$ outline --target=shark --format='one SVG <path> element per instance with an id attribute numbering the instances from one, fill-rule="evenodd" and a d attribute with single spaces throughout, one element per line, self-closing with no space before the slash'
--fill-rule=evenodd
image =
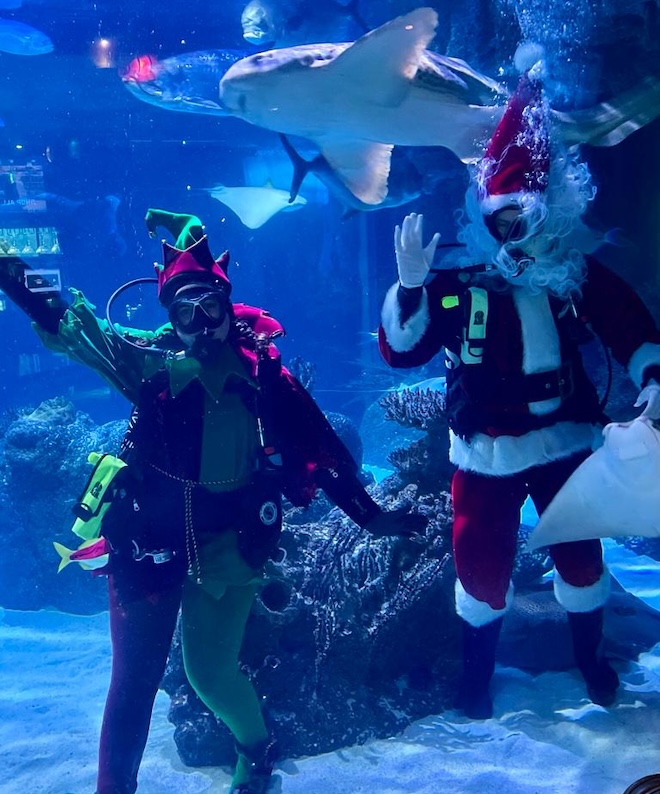
<path id="1" fill-rule="evenodd" d="M 308 160 L 303 157 L 285 135 L 280 134 L 281 142 L 294 168 L 289 201 L 294 202 L 308 174 L 313 174 L 340 203 L 344 208 L 344 219 L 358 212 L 365 212 L 400 206 L 410 203 L 424 194 L 430 194 L 439 182 L 454 177 L 457 169 L 443 168 L 439 170 L 435 168 L 422 171 L 417 167 L 410 155 L 411 150 L 397 147 L 392 151 L 387 194 L 384 200 L 378 204 L 368 204 L 355 197 L 323 156 L 319 154 Z"/>
<path id="2" fill-rule="evenodd" d="M 212 197 L 233 211 L 247 228 L 256 229 L 262 226 L 276 214 L 285 210 L 299 209 L 307 203 L 306 198 L 297 195 L 291 202 L 289 192 L 274 187 L 269 183 L 261 187 L 252 186 L 236 187 L 229 187 L 222 185 L 206 189 Z"/>
<path id="3" fill-rule="evenodd" d="M 394 146 L 447 146 L 461 159 L 468 162 L 478 155 L 477 141 L 485 140 L 504 110 L 496 101 L 507 93 L 498 83 L 474 71 L 463 61 L 431 53 L 426 49 L 434 37 L 438 18 L 432 8 L 421 8 L 393 20 L 361 37 L 356 42 L 306 45 L 257 53 L 240 60 L 229 68 L 220 81 L 220 102 L 231 115 L 276 132 L 310 139 L 351 192 L 365 204 L 380 204 L 386 197 L 391 155 Z"/>
<path id="4" fill-rule="evenodd" d="M 320 151 L 326 173 L 361 205 L 381 206 L 388 193 L 393 146 L 446 147 L 464 162 L 476 161 L 502 115 L 508 92 L 503 85 L 477 72 L 460 59 L 442 56 L 425 48 L 433 39 L 438 17 L 432 8 L 421 8 L 389 22 L 351 43 L 303 45 L 246 55 L 245 51 L 220 49 L 189 52 L 162 59 L 146 54 L 133 59 L 121 75 L 125 87 L 139 100 L 167 110 L 240 119 L 276 132 L 307 139 Z M 650 77 L 639 86 L 594 107 L 568 113 L 552 111 L 561 134 L 568 145 L 584 143 L 601 146 L 613 146 L 660 115 L 660 82 Z"/>
<path id="5" fill-rule="evenodd" d="M 439 17 L 434 9 L 424 6 L 392 20 L 349 43 L 304 45 L 252 54 L 230 66 L 220 81 L 220 102 L 231 116 L 273 131 L 310 140 L 353 195 L 366 204 L 379 205 L 386 197 L 391 155 L 394 146 L 445 146 L 465 163 L 474 162 L 482 154 L 484 142 L 490 137 L 503 113 L 508 91 L 499 83 L 479 73 L 462 60 L 433 53 L 427 49 L 435 35 Z M 589 110 L 566 113 L 553 112 L 559 132 L 567 144 L 614 145 L 660 114 L 660 82 L 653 80 L 636 90 Z"/>

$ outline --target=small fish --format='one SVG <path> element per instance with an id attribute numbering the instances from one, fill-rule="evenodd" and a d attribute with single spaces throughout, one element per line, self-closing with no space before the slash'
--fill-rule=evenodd
<path id="1" fill-rule="evenodd" d="M 53 543 L 55 549 L 60 557 L 60 563 L 58 569 L 58 573 L 72 562 L 78 562 L 83 569 L 88 570 L 95 570 L 104 567 L 108 562 L 111 549 L 110 545 L 104 536 L 96 539 L 85 540 L 76 550 L 72 550 L 57 542 Z"/>
<path id="2" fill-rule="evenodd" d="M 303 197 L 297 196 L 294 201 L 290 203 L 290 196 L 288 191 L 275 188 L 269 183 L 261 187 L 229 187 L 221 185 L 206 190 L 215 199 L 230 208 L 247 228 L 258 229 L 279 212 L 287 210 L 298 209 L 307 203 Z"/>
<path id="3" fill-rule="evenodd" d="M 46 34 L 24 23 L 14 20 L 0 19 L 0 51 L 16 55 L 27 56 L 33 56 L 45 54 L 52 52 L 54 48 L 52 41 Z"/>
<path id="4" fill-rule="evenodd" d="M 252 0 L 244 8 L 241 15 L 241 23 L 244 39 L 249 43 L 256 46 L 272 45 L 280 36 L 280 27 L 282 23 L 282 19 L 277 13 L 274 7 L 263 0 Z"/>
<path id="5" fill-rule="evenodd" d="M 156 56 L 147 54 L 138 56 L 131 60 L 122 75 L 122 79 L 127 82 L 143 83 L 153 81 L 157 74 L 157 60 Z"/>
<path id="6" fill-rule="evenodd" d="M 290 46 L 317 41 L 332 40 L 344 40 L 354 34 L 367 31 L 368 27 L 360 15 L 358 0 L 351 0 L 347 3 L 337 2 L 333 0 L 289 0 L 274 2 L 267 0 L 251 0 L 243 9 L 241 16 L 241 23 L 244 39 L 250 44 L 262 49 L 274 46 Z"/>

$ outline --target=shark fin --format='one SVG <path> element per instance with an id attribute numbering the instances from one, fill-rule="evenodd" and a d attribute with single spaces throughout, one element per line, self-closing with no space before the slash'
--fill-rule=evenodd
<path id="1" fill-rule="evenodd" d="M 361 140 L 346 140 L 333 138 L 322 141 L 321 152 L 338 177 L 354 196 L 366 204 L 375 205 L 382 203 L 387 195 L 387 184 L 390 168 L 392 145 Z"/>
<path id="2" fill-rule="evenodd" d="M 634 132 L 660 116 L 660 81 L 654 78 L 648 78 L 639 85 L 591 108 L 569 112 L 553 111 L 553 116 L 558 123 L 564 141 L 569 145 L 586 143 L 590 145 L 607 147 L 617 145 Z"/>
<path id="3" fill-rule="evenodd" d="M 409 88 L 409 83 L 416 75 L 426 47 L 434 37 L 438 19 L 437 11 L 424 6 L 397 18 L 366 34 L 344 50 L 333 62 L 324 67 L 340 80 L 344 90 L 358 90 L 367 95 L 371 103 L 390 106 L 399 105 Z"/>
<path id="4" fill-rule="evenodd" d="M 310 163 L 303 158 L 296 150 L 284 134 L 280 133 L 279 136 L 283 146 L 292 163 L 293 169 L 293 174 L 290 192 L 289 203 L 292 203 L 297 197 L 303 182 L 310 170 Z"/>

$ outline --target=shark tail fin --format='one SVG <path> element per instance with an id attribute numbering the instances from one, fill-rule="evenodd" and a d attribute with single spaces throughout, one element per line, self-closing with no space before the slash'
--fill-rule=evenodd
<path id="1" fill-rule="evenodd" d="M 303 182 L 310 170 L 311 163 L 305 160 L 296 150 L 284 134 L 280 133 L 279 136 L 285 150 L 291 161 L 294 171 L 290 191 L 289 204 L 293 203 L 298 195 Z"/>
<path id="2" fill-rule="evenodd" d="M 650 123 L 660 116 L 660 80 L 653 78 L 646 78 L 640 85 L 621 93 L 608 102 L 603 102 L 591 108 L 570 112 L 553 112 L 553 116 L 558 124 L 564 140 L 568 145 L 581 144 L 585 143 L 594 146 L 614 146 L 621 142 L 634 132 Z"/>
<path id="3" fill-rule="evenodd" d="M 72 550 L 57 542 L 53 542 L 54 547 L 60 557 L 60 561 L 58 569 L 58 574 L 60 572 L 72 562 L 71 559 Z"/>

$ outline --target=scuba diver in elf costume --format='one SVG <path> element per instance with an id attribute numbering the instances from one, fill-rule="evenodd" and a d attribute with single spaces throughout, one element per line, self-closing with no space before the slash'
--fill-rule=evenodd
<path id="1" fill-rule="evenodd" d="M 119 458 L 126 464 L 123 479 L 103 520 L 99 544 L 108 555 L 103 572 L 108 574 L 113 665 L 101 733 L 97 794 L 134 794 L 138 770 L 145 747 L 154 699 L 162 677 L 180 607 L 183 653 L 186 676 L 204 704 L 229 727 L 236 741 L 238 760 L 231 788 L 232 794 L 263 794 L 267 792 L 276 751 L 252 684 L 240 670 L 238 660 L 246 621 L 260 582 L 260 570 L 276 546 L 281 526 L 281 493 L 296 505 L 308 505 L 319 487 L 359 525 L 378 536 L 413 533 L 422 528 L 423 518 L 400 511 L 383 512 L 359 483 L 356 464 L 308 393 L 282 365 L 272 340 L 283 333 L 281 325 L 264 310 L 230 302 L 231 285 L 227 275 L 228 253 L 214 260 L 198 217 L 149 209 L 146 220 L 151 235 L 162 226 L 176 237 L 175 247 L 163 242 L 163 265 L 158 267 L 157 280 L 158 298 L 171 322 L 154 332 L 117 328 L 110 318 L 111 303 L 132 281 L 115 292 L 108 305 L 107 320 L 99 319 L 79 291 L 69 306 L 62 297 L 32 293 L 25 285 L 26 264 L 15 258 L 0 264 L 0 287 L 34 320 L 35 329 L 49 348 L 93 368 L 130 400 L 134 408 Z M 89 548 L 77 553 L 87 557 L 95 553 Z"/>
<path id="2" fill-rule="evenodd" d="M 635 406 L 647 405 L 643 413 L 650 420 L 660 418 L 660 331 L 638 295 L 620 278 L 570 243 L 594 191 L 587 167 L 572 154 L 552 147 L 542 86 L 543 66 L 538 49 L 519 52 L 520 82 L 484 154 L 465 199 L 467 221 L 460 235 L 468 250 L 460 265 L 431 267 L 439 236 L 423 246 L 422 216 L 408 215 L 394 234 L 399 279 L 384 299 L 379 339 L 381 354 L 392 367 L 421 367 L 444 348 L 447 373 L 447 409 L 451 434 L 450 459 L 457 467 L 452 482 L 453 521 L 452 538 L 457 578 L 454 602 L 463 627 L 463 675 L 455 705 L 475 720 L 492 716 L 493 706 L 489 690 L 503 617 L 513 601 L 512 577 L 521 507 L 530 495 L 540 515 L 599 440 L 605 420 L 596 390 L 585 371 L 580 345 L 598 336 L 641 391 Z M 550 545 L 556 599 L 567 611 L 575 658 L 592 701 L 607 707 L 614 701 L 619 682 L 616 672 L 600 654 L 604 608 L 609 592 L 609 574 L 603 563 L 599 539 Z"/>

